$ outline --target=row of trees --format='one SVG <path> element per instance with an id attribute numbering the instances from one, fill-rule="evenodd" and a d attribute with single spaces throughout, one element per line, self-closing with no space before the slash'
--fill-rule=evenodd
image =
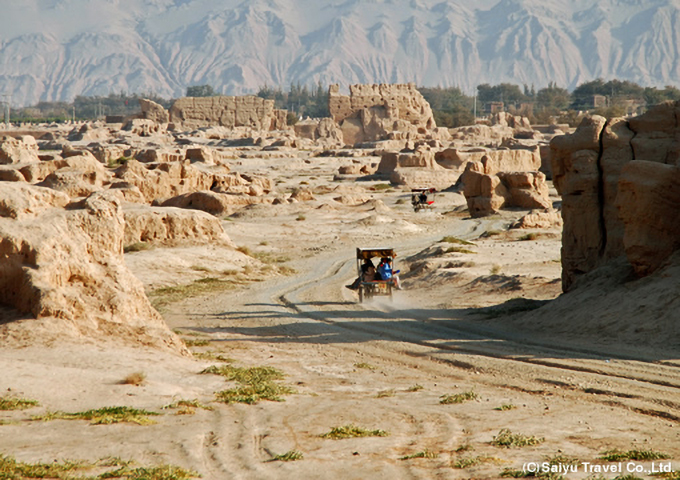
<path id="1" fill-rule="evenodd" d="M 496 85 L 482 84 L 478 86 L 476 96 L 467 96 L 457 87 L 442 88 L 419 87 L 420 91 L 431 106 L 438 126 L 453 127 L 473 124 L 477 115 L 484 115 L 487 107 L 494 104 L 513 114 L 527 116 L 534 123 L 538 124 L 554 122 L 575 124 L 580 113 L 585 110 L 608 117 L 624 115 L 631 112 L 631 105 L 643 109 L 667 100 L 680 100 L 680 89 L 670 86 L 660 89 L 653 87 L 642 87 L 633 82 L 616 80 L 606 81 L 598 79 L 578 85 L 571 93 L 551 82 L 547 87 L 537 90 L 532 86 L 503 83 Z M 12 118 L 19 121 L 80 120 L 100 118 L 106 115 L 131 115 L 139 111 L 139 98 L 148 98 L 168 108 L 173 102 L 151 94 L 129 94 L 121 92 L 104 96 L 77 96 L 73 102 L 41 102 L 34 106 L 14 111 Z M 277 108 L 286 109 L 290 112 L 289 123 L 294 123 L 299 117 L 328 117 L 328 87 L 319 82 L 315 87 L 292 83 L 286 92 L 281 87 L 273 88 L 265 85 L 258 90 L 256 96 L 274 100 Z M 197 85 L 186 88 L 186 96 L 201 97 L 218 95 L 211 85 Z M 599 96 L 600 102 L 594 102 L 595 96 Z"/>

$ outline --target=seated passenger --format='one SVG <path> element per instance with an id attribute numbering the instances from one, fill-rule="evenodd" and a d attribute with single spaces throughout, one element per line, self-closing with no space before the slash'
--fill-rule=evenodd
<path id="1" fill-rule="evenodd" d="M 402 290 L 399 277 L 396 275 L 400 271 L 393 272 L 392 265 L 392 258 L 383 257 L 378 267 L 378 273 L 383 280 L 391 280 L 398 290 Z"/>

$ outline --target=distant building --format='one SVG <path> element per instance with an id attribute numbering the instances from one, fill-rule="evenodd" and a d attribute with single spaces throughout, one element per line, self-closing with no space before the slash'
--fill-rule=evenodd
<path id="1" fill-rule="evenodd" d="M 485 105 L 485 113 L 489 114 L 493 114 L 501 112 L 503 112 L 505 107 L 504 102 L 487 102 Z"/>

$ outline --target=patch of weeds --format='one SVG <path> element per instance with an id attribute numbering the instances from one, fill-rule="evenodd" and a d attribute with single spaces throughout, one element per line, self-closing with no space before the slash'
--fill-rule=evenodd
<path id="1" fill-rule="evenodd" d="M 234 403 L 257 404 L 260 400 L 283 402 L 282 395 L 294 394 L 296 391 L 290 387 L 272 382 L 265 382 L 257 384 L 251 385 L 246 385 L 222 391 L 216 393 L 217 400 L 226 403 Z"/>
<path id="2" fill-rule="evenodd" d="M 495 446 L 506 448 L 517 447 L 534 446 L 542 443 L 545 439 L 532 436 L 528 436 L 521 434 L 514 434 L 508 429 L 502 429 L 496 437 L 495 435 L 490 443 Z"/>
<path id="3" fill-rule="evenodd" d="M 157 308 L 185 299 L 231 289 L 235 288 L 235 282 L 232 280 L 225 280 L 213 277 L 200 279 L 188 284 L 160 288 L 150 292 L 148 296 L 152 298 L 152 305 Z"/>
<path id="4" fill-rule="evenodd" d="M 306 220 L 306 216 L 301 214 L 296 217 L 296 221 L 302 221 Z"/>
<path id="5" fill-rule="evenodd" d="M 135 372 L 125 377 L 120 383 L 122 384 L 129 385 L 141 386 L 145 382 L 146 378 L 146 374 L 142 372 Z"/>
<path id="6" fill-rule="evenodd" d="M 202 476 L 194 471 L 188 470 L 172 465 L 163 465 L 151 467 L 139 467 L 133 468 L 129 466 L 125 466 L 96 477 L 101 479 L 110 478 L 124 478 L 127 480 L 186 480 L 194 478 L 199 478 Z"/>
<path id="7" fill-rule="evenodd" d="M 573 466 L 581 464 L 578 458 L 560 454 L 558 454 L 551 457 L 546 457 L 545 461 L 547 461 L 549 465 L 566 465 Z"/>
<path id="8" fill-rule="evenodd" d="M 360 363 L 355 363 L 354 366 L 355 368 L 371 370 L 376 370 L 377 367 L 367 363 L 362 362 Z"/>
<path id="9" fill-rule="evenodd" d="M 658 473 L 652 474 L 652 476 L 669 480 L 680 480 L 680 470 L 676 470 L 678 471 L 670 472 Z"/>
<path id="10" fill-rule="evenodd" d="M 279 263 L 283 263 L 287 262 L 291 260 L 291 258 L 287 256 L 278 256 L 272 253 L 256 252 L 252 256 L 257 259 L 264 263 L 271 264 Z"/>
<path id="11" fill-rule="evenodd" d="M 456 469 L 463 469 L 473 467 L 485 463 L 489 463 L 491 462 L 496 463 L 500 460 L 496 459 L 498 458 L 481 455 L 482 456 L 476 456 L 464 457 L 459 459 L 452 463 L 452 467 Z"/>
<path id="12" fill-rule="evenodd" d="M 488 230 L 486 231 L 480 235 L 480 238 L 491 238 L 489 237 L 500 235 L 502 232 L 498 230 Z"/>
<path id="13" fill-rule="evenodd" d="M 599 458 L 606 461 L 615 462 L 627 460 L 640 461 L 667 459 L 671 457 L 664 453 L 651 450 L 638 450 L 636 449 L 625 451 L 614 449 L 603 452 Z"/>
<path id="14" fill-rule="evenodd" d="M 152 247 L 148 243 L 144 242 L 137 242 L 132 244 L 128 245 L 123 248 L 124 253 L 138 252 L 148 250 Z"/>
<path id="15" fill-rule="evenodd" d="M 267 241 L 262 241 L 258 244 L 261 246 L 268 246 L 269 244 L 269 242 Z"/>
<path id="16" fill-rule="evenodd" d="M 43 421 L 56 420 L 60 419 L 69 420 L 90 420 L 92 425 L 122 423 L 133 423 L 141 425 L 149 425 L 156 422 L 147 417 L 160 415 L 159 413 L 142 410 L 124 406 L 106 407 L 99 409 L 94 409 L 83 412 L 71 413 L 67 413 L 59 411 L 53 412 L 49 412 L 45 415 L 33 417 L 32 420 Z"/>
<path id="17" fill-rule="evenodd" d="M 226 363 L 231 363 L 235 362 L 235 359 L 228 357 L 223 356 L 222 354 L 218 354 L 213 352 L 196 352 L 192 354 L 195 358 L 203 360 L 214 360 Z"/>
<path id="18" fill-rule="evenodd" d="M 278 270 L 282 275 L 287 275 L 285 276 L 292 275 L 293 275 L 298 272 L 293 268 L 288 266 L 280 266 L 279 265 Z"/>
<path id="19" fill-rule="evenodd" d="M 274 456 L 270 461 L 285 461 L 283 462 L 302 460 L 304 457 L 302 453 L 298 451 L 292 450 L 282 454 Z"/>
<path id="20" fill-rule="evenodd" d="M 214 374 L 222 376 L 229 380 L 244 384 L 253 384 L 283 379 L 285 375 L 281 371 L 273 367 L 263 366 L 265 367 L 238 367 L 231 365 L 223 365 L 221 366 L 212 366 L 203 370 L 200 374 Z"/>
<path id="21" fill-rule="evenodd" d="M 512 410 L 517 408 L 515 405 L 511 404 L 504 404 L 499 407 L 494 408 L 494 410 L 503 411 L 507 411 Z"/>
<path id="22" fill-rule="evenodd" d="M 395 395 L 395 390 L 393 389 L 388 389 L 390 390 L 385 390 L 378 392 L 377 397 L 378 398 L 394 397 Z"/>
<path id="23" fill-rule="evenodd" d="M 473 391 L 469 391 L 451 395 L 441 395 L 439 404 L 458 404 L 463 403 L 467 401 L 478 399 L 478 395 Z"/>
<path id="24" fill-rule="evenodd" d="M 223 376 L 227 379 L 242 384 L 238 387 L 218 392 L 216 396 L 218 400 L 227 403 L 238 403 L 255 404 L 262 400 L 282 402 L 281 396 L 296 393 L 295 389 L 273 382 L 283 378 L 284 374 L 278 369 L 271 367 L 237 367 L 229 365 L 211 366 L 200 373 L 213 373 Z"/>
<path id="25" fill-rule="evenodd" d="M 249 247 L 245 246 L 240 246 L 236 248 L 237 251 L 244 254 L 244 255 L 251 256 L 252 256 L 252 253 Z"/>
<path id="26" fill-rule="evenodd" d="M 439 457 L 438 453 L 427 450 L 424 450 L 413 454 L 400 457 L 400 460 L 406 460 L 418 458 L 434 459 Z"/>
<path id="27" fill-rule="evenodd" d="M 520 237 L 519 238 L 520 241 L 530 241 L 537 240 L 540 236 L 540 234 L 535 232 L 533 232 L 524 235 Z"/>
<path id="28" fill-rule="evenodd" d="M 425 388 L 421 385 L 417 384 L 410 387 L 405 391 L 410 392 L 417 392 L 424 389 Z"/>
<path id="29" fill-rule="evenodd" d="M 213 410 L 213 407 L 201 403 L 195 399 L 193 400 L 179 400 L 171 404 L 162 407 L 162 409 L 171 409 L 176 410 L 176 415 L 192 415 L 195 413 L 196 409 Z"/>
<path id="30" fill-rule="evenodd" d="M 39 402 L 35 400 L 26 399 L 7 396 L 2 396 L 4 397 L 0 397 L 0 411 L 23 410 L 34 407 L 39 406 Z"/>
<path id="31" fill-rule="evenodd" d="M 377 184 L 371 187 L 370 189 L 374 191 L 382 191 L 387 190 L 392 188 L 392 185 L 389 183 L 385 183 L 387 184 Z"/>
<path id="32" fill-rule="evenodd" d="M 453 253 L 472 254 L 476 254 L 477 252 L 461 247 L 449 247 L 443 251 L 445 252 L 443 253 Z"/>
<path id="33" fill-rule="evenodd" d="M 8 456 L 0 455 L 0 478 L 9 480 L 29 478 L 53 478 L 62 479 L 71 477 L 74 472 L 86 468 L 92 467 L 84 462 L 64 461 L 63 463 L 54 462 L 50 463 L 37 463 L 33 464 L 18 462 L 12 457 Z"/>
<path id="34" fill-rule="evenodd" d="M 458 244 L 463 245 L 476 245 L 472 242 L 471 242 L 452 236 L 446 236 L 441 239 L 441 242 L 448 243 Z"/>
<path id="35" fill-rule="evenodd" d="M 332 439 L 336 440 L 340 439 L 362 437 L 384 437 L 389 436 L 389 433 L 383 430 L 378 429 L 374 430 L 369 430 L 351 424 L 339 427 L 334 427 L 327 433 L 320 435 L 321 438 Z"/>
<path id="36" fill-rule="evenodd" d="M 474 447 L 469 444 L 464 444 L 460 446 L 454 451 L 457 453 L 461 453 L 469 451 L 474 450 Z"/>
<path id="37" fill-rule="evenodd" d="M 499 264 L 494 264 L 491 268 L 490 270 L 490 274 L 493 275 L 498 275 L 502 273 L 502 268 Z"/>
<path id="38" fill-rule="evenodd" d="M 206 346 L 210 345 L 210 341 L 206 339 L 189 339 L 183 338 L 184 344 L 188 347 L 195 347 Z"/>

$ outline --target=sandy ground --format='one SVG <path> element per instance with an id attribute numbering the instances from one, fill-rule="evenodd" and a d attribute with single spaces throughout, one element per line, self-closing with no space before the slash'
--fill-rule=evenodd
<path id="1" fill-rule="evenodd" d="M 325 158 L 307 161 L 242 161 L 233 168 L 246 173 L 266 173 L 279 179 L 278 189 L 310 188 L 316 199 L 287 205 L 250 207 L 224 220 L 225 230 L 241 251 L 208 245 L 127 253 L 127 264 L 146 286 L 170 327 L 183 337 L 197 357 L 186 358 L 118 343 L 115 339 L 0 349 L 1 394 L 37 400 L 41 405 L 27 410 L 0 412 L 0 453 L 25 462 L 49 462 L 76 459 L 91 461 L 113 456 L 147 465 L 170 464 L 192 469 L 206 479 L 371 478 L 499 478 L 502 471 L 563 456 L 577 459 L 566 478 L 614 478 L 638 467 L 637 478 L 652 478 L 651 470 L 668 467 L 661 461 L 622 462 L 621 473 L 603 470 L 617 465 L 597 459 L 607 450 L 657 450 L 672 456 L 671 467 L 680 471 L 680 359 L 677 352 L 635 348 L 595 336 L 555 335 L 548 330 L 506 321 L 507 315 L 539 307 L 560 295 L 560 231 L 552 228 L 526 240 L 527 231 L 508 230 L 508 225 L 524 212 L 507 212 L 481 220 L 468 218 L 460 193 L 439 193 L 432 211 L 413 213 L 407 190 L 380 188 L 384 183 L 332 178 L 338 166 L 352 160 Z M 262 401 L 254 405 L 217 403 L 215 393 L 236 385 L 217 375 L 199 373 L 210 365 L 224 365 L 225 358 L 235 366 L 273 366 L 286 374 L 280 382 L 296 390 L 278 402 Z M 405 290 L 359 304 L 356 293 L 344 287 L 356 277 L 355 247 L 393 246 Z M 78 412 L 108 406 L 130 406 L 160 413 L 148 427 L 132 424 L 94 425 L 82 420 L 31 421 L 33 416 L 53 411 Z M 234 280 L 229 287 L 167 299 L 157 289 L 217 278 Z M 320 437 L 332 428 L 348 425 L 387 431 L 387 436 L 335 440 Z M 504 448 L 491 444 L 503 429 L 543 440 L 535 446 Z M 162 409 L 181 400 L 196 400 L 212 409 Z M 474 391 L 475 398 L 458 404 L 441 404 L 443 396 Z M 139 371 L 147 378 L 138 386 L 121 383 L 124 378 Z M 301 452 L 303 459 L 289 462 L 271 460 L 289 451 Z M 444 237 L 464 239 L 473 245 L 454 244 Z M 405 458 L 425 451 L 435 458 Z M 368 201 L 354 205 L 345 202 L 365 196 Z"/>

